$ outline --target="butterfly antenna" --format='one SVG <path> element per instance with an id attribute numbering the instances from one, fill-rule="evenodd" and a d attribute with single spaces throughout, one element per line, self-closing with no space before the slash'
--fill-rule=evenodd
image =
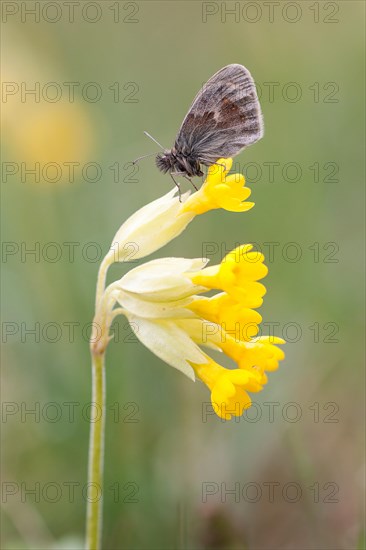
<path id="1" fill-rule="evenodd" d="M 148 132 L 144 131 L 144 134 L 152 140 L 160 147 L 164 150 L 165 149 L 155 138 L 151 136 Z"/>
<path id="2" fill-rule="evenodd" d="M 137 158 L 133 161 L 132 162 L 133 165 L 140 161 L 141 160 L 145 158 L 150 157 L 154 155 L 156 155 L 155 151 L 154 153 L 151 153 Z"/>

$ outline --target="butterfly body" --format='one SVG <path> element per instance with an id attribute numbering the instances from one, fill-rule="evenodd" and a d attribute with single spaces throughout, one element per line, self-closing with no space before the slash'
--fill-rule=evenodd
<path id="1" fill-rule="evenodd" d="M 156 158 L 157 167 L 163 172 L 177 175 L 181 174 L 190 177 L 203 175 L 201 165 L 209 166 L 216 163 L 219 158 L 226 158 L 233 157 L 246 147 L 260 139 L 263 134 L 263 126 L 261 110 L 254 82 L 249 71 L 243 65 L 233 64 L 223 68 L 210 78 L 196 96 L 185 118 L 177 135 L 173 148 L 158 154 Z"/>
<path id="2" fill-rule="evenodd" d="M 164 173 L 170 173 L 176 175 L 185 174 L 189 177 L 198 176 L 202 176 L 204 175 L 201 169 L 200 163 L 196 156 L 190 151 L 186 153 L 179 151 L 174 147 L 172 149 L 163 151 L 165 153 L 159 153 L 156 157 L 156 166 Z"/>

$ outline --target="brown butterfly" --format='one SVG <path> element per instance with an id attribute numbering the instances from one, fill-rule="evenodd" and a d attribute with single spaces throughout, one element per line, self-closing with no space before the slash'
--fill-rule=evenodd
<path id="1" fill-rule="evenodd" d="M 244 148 L 259 140 L 263 134 L 263 124 L 261 110 L 254 82 L 250 73 L 244 66 L 237 64 L 232 64 L 223 68 L 212 76 L 196 96 L 184 120 L 178 133 L 173 147 L 156 155 L 156 165 L 164 173 L 170 172 L 175 184 L 179 187 L 173 176 L 181 175 L 189 179 L 194 176 L 203 176 L 201 165 L 209 166 L 215 164 L 219 158 L 227 158 L 235 156 Z"/>

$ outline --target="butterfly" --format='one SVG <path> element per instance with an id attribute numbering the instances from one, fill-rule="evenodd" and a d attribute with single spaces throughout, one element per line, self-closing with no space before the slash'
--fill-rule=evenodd
<path id="1" fill-rule="evenodd" d="M 181 175 L 188 179 L 194 185 L 190 178 L 196 176 L 204 176 L 201 165 L 208 166 L 215 164 L 218 159 L 233 157 L 246 147 L 258 141 L 263 135 L 263 123 L 261 110 L 254 81 L 248 69 L 239 64 L 231 64 L 221 69 L 210 78 L 196 96 L 179 130 L 173 147 L 156 155 L 156 165 L 164 174 L 169 172 L 179 189 L 179 185 L 173 175 Z"/>

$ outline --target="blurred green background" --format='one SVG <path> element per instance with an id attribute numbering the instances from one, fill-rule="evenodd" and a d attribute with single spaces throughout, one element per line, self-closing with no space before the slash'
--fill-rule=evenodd
<path id="1" fill-rule="evenodd" d="M 236 158 L 237 166 L 245 173 L 256 207 L 244 215 L 215 210 L 194 220 L 185 233 L 154 255 L 200 257 L 211 242 L 214 263 L 238 243 L 255 242 L 265 253 L 270 272 L 265 281 L 268 291 L 261 312 L 265 322 L 275 323 L 274 334 L 287 338 L 286 358 L 244 418 L 226 423 L 211 415 L 202 415 L 210 396 L 206 388 L 169 368 L 133 339 L 123 319 L 114 325 L 117 336 L 107 351 L 108 414 L 105 448 L 104 549 L 277 549 L 362 548 L 364 428 L 363 349 L 363 234 L 364 4 L 360 2 L 112 2 L 74 2 L 74 16 L 65 2 L 40 2 L 39 20 L 27 12 L 35 2 L 3 2 L 2 70 L 3 152 L 2 196 L 3 274 L 3 450 L 2 549 L 81 548 L 83 543 L 89 426 L 87 419 L 91 383 L 88 339 L 99 260 L 120 224 L 139 207 L 169 191 L 172 181 L 158 172 L 152 159 L 143 160 L 135 174 L 128 163 L 138 156 L 158 149 L 142 134 L 145 129 L 168 148 L 196 92 L 211 75 L 229 62 L 247 65 L 259 86 L 266 130 L 264 139 Z M 112 266 L 110 280 L 126 272 L 132 265 Z M 40 177 L 25 173 L 39 163 Z M 34 88 L 37 95 L 24 94 Z"/>

